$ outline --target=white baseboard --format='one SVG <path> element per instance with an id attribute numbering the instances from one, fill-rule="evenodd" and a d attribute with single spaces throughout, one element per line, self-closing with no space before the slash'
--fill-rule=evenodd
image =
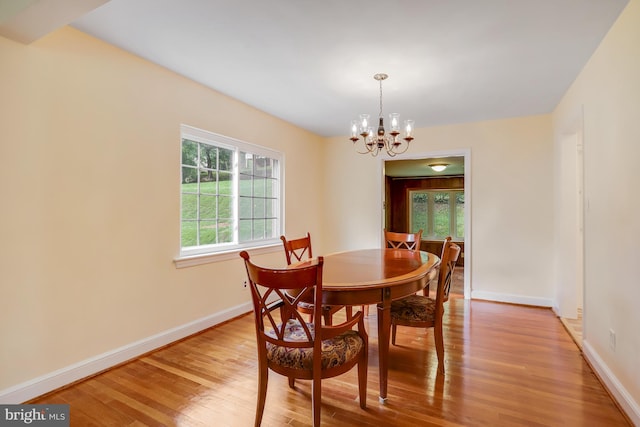
<path id="1" fill-rule="evenodd" d="M 491 301 L 534 306 L 547 307 L 553 307 L 553 299 L 517 295 L 480 291 L 472 291 L 471 296 L 472 299 L 478 299 Z"/>
<path id="2" fill-rule="evenodd" d="M 230 319 L 252 311 L 252 304 L 248 302 L 197 320 L 102 354 L 82 361 L 9 388 L 4 390 L 0 390 L 0 404 L 19 404 L 69 384 L 100 372 L 151 351 Z"/>
<path id="3" fill-rule="evenodd" d="M 634 400 L 630 394 L 611 371 L 598 354 L 588 342 L 583 340 L 583 354 L 596 372 L 616 401 L 635 426 L 640 426 L 640 404 Z"/>

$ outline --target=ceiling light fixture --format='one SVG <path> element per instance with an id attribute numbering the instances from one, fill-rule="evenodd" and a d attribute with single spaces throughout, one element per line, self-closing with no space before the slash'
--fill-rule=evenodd
<path id="1" fill-rule="evenodd" d="M 360 121 L 354 120 L 351 121 L 351 133 L 350 140 L 355 144 L 359 140 L 358 135 L 363 138 L 364 150 L 357 153 L 364 154 L 370 153 L 373 156 L 377 156 L 383 148 L 391 158 L 408 150 L 409 144 L 413 139 L 414 124 L 414 120 L 406 120 L 404 124 L 405 136 L 401 139 L 397 138 L 400 134 L 400 117 L 398 113 L 392 113 L 389 115 L 391 128 L 390 129 L 389 135 L 385 135 L 385 130 L 383 122 L 382 81 L 388 78 L 387 74 L 379 73 L 372 77 L 379 82 L 380 90 L 380 99 L 379 124 L 376 132 L 374 132 L 369 121 L 369 114 L 360 114 Z"/>
<path id="2" fill-rule="evenodd" d="M 427 165 L 432 168 L 431 169 L 437 172 L 441 172 L 445 170 L 449 165 L 450 164 L 442 163 L 433 163 L 435 164 L 431 164 Z"/>

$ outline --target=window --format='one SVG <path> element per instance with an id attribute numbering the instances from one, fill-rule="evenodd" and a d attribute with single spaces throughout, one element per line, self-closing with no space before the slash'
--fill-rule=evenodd
<path id="1" fill-rule="evenodd" d="M 450 235 L 456 241 L 464 241 L 464 191 L 460 190 L 450 191 L 416 190 L 409 192 L 409 214 L 410 228 L 411 232 L 416 232 L 423 229 L 423 239 L 430 240 L 440 240 Z"/>
<path id="2" fill-rule="evenodd" d="M 281 172 L 283 157 L 279 152 L 183 125 L 181 129 L 181 256 L 208 254 L 280 243 L 282 210 L 281 202 L 282 186 Z"/>

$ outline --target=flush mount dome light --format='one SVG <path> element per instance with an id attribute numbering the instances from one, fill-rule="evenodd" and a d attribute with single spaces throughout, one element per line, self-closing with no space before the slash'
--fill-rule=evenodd
<path id="1" fill-rule="evenodd" d="M 427 165 L 432 168 L 431 169 L 437 172 L 441 172 L 445 170 L 449 165 L 450 164 L 442 163 L 433 163 L 435 164 L 431 164 Z"/>

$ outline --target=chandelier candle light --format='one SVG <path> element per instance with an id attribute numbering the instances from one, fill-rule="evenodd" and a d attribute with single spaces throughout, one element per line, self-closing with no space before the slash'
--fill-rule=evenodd
<path id="1" fill-rule="evenodd" d="M 351 133 L 350 140 L 355 144 L 359 140 L 358 135 L 360 135 L 363 139 L 365 151 L 358 151 L 358 153 L 363 154 L 369 153 L 373 156 L 377 156 L 383 148 L 391 158 L 408 150 L 409 144 L 413 139 L 414 120 L 405 120 L 404 124 L 405 136 L 401 139 L 399 138 L 400 132 L 400 117 L 398 113 L 391 113 L 389 117 L 391 125 L 389 135 L 385 135 L 385 130 L 383 122 L 382 81 L 388 78 L 387 74 L 379 73 L 372 77 L 379 82 L 380 88 L 380 99 L 379 122 L 376 134 L 370 124 L 368 114 L 360 114 L 360 121 L 354 120 L 351 121 Z"/>

